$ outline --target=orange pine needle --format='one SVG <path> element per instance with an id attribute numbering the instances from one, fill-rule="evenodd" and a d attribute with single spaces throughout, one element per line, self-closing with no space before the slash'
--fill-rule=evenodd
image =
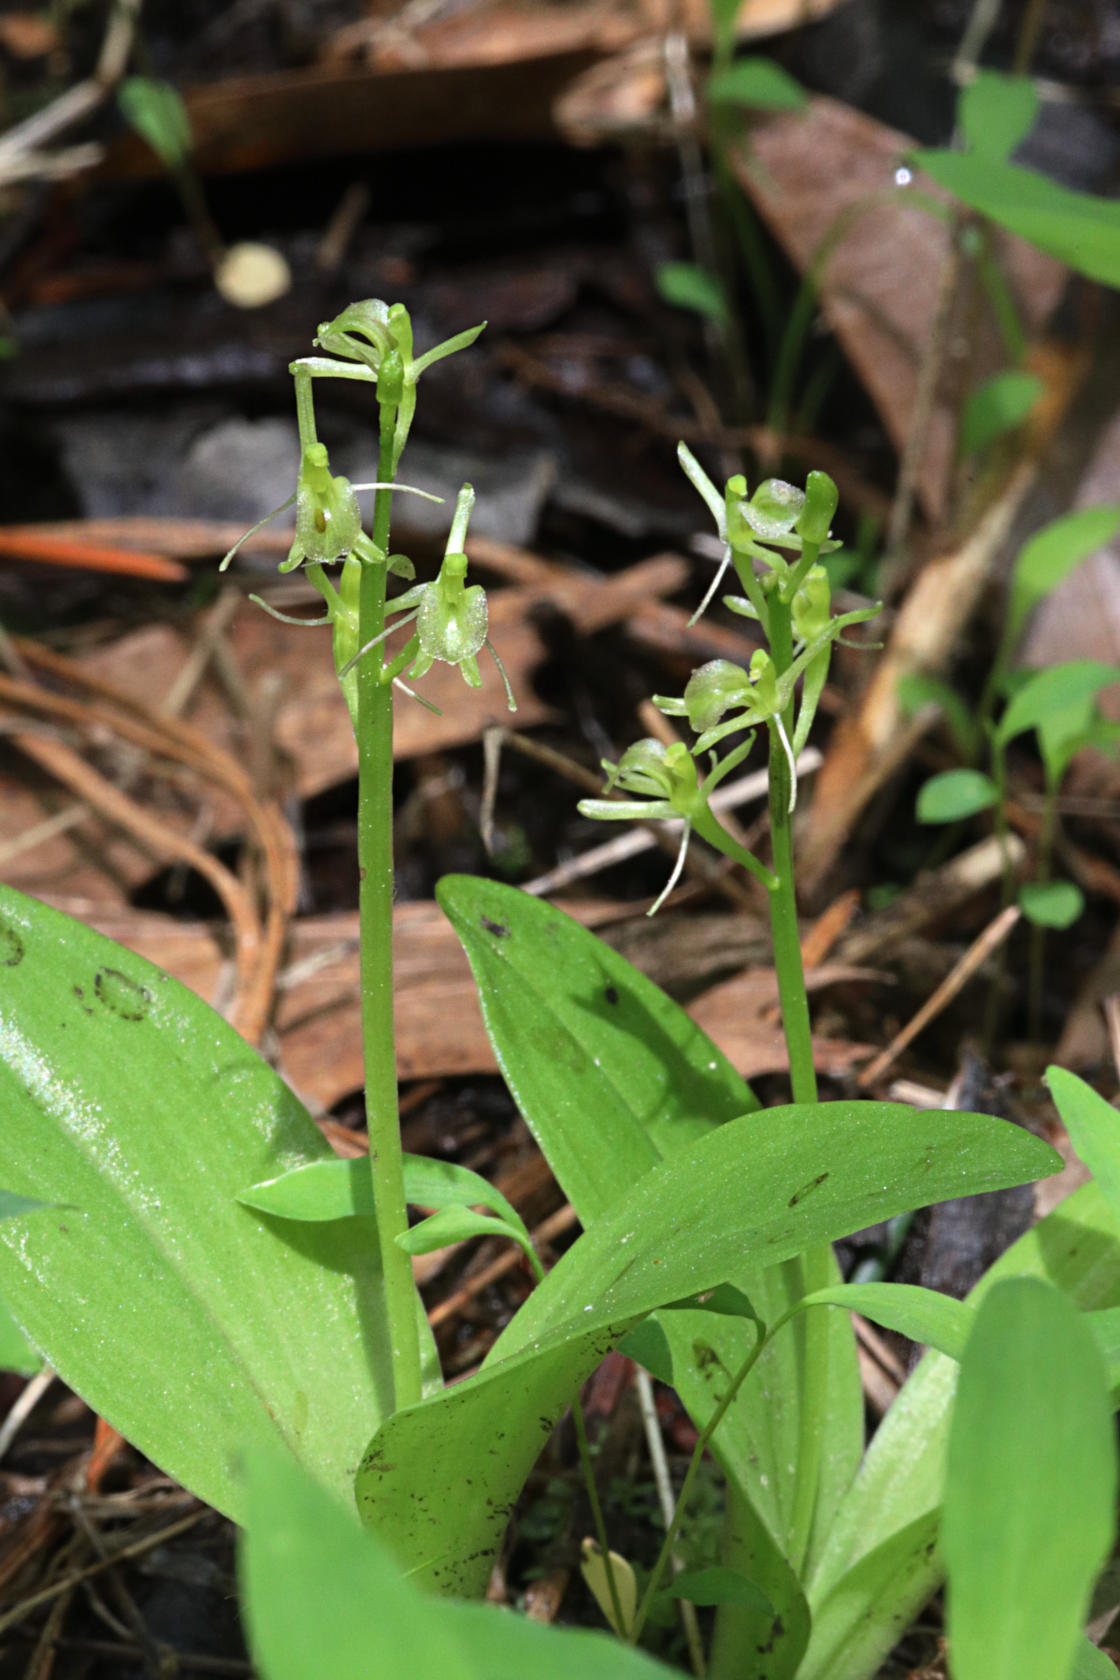
<path id="1" fill-rule="evenodd" d="M 188 575 L 186 568 L 178 562 L 156 554 L 136 551 L 59 534 L 36 526 L 0 526 L 0 554 L 52 565 L 122 574 L 168 582 L 182 582 Z"/>

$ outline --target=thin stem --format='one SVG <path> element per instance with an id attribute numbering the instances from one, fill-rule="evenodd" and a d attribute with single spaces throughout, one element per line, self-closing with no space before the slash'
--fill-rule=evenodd
<path id="1" fill-rule="evenodd" d="M 680 1526 L 701 1462 L 715 1432 L 770 1338 L 760 1328 L 760 1332 L 752 1349 L 732 1378 L 728 1388 L 699 1435 L 684 1478 L 674 1513 L 635 1616 L 628 1640 L 632 1645 L 637 1643 L 662 1580 L 670 1563 Z"/>
<path id="2" fill-rule="evenodd" d="M 416 1291 L 410 1258 L 395 1240 L 408 1229 L 400 1135 L 393 1009 L 393 917 L 392 690 L 381 661 L 375 658 L 358 663 L 349 679 L 356 685 L 359 771 L 358 832 L 361 1010 L 370 1160 L 393 1371 L 395 1409 L 419 1402 L 422 1390 Z M 358 645 L 377 640 L 385 628 L 387 574 L 384 565 L 360 565 Z M 384 483 L 391 481 L 396 417 L 394 405 L 382 404 L 380 412 L 380 446 L 377 478 Z M 371 539 L 383 552 L 388 548 L 392 490 L 376 492 Z"/>
<path id="3" fill-rule="evenodd" d="M 810 1020 L 797 917 L 789 763 L 776 730 L 770 730 L 770 815 L 773 871 L 776 880 L 769 897 L 772 940 L 793 1099 L 798 1103 L 815 1103 L 818 1099 Z M 818 1491 L 826 1419 L 829 1357 L 829 1328 L 824 1315 L 807 1314 L 798 1332 L 801 1369 L 797 1474 L 790 1531 L 790 1562 L 800 1572 L 808 1551 Z M 780 677 L 792 664 L 792 627 L 790 607 L 773 593 L 771 597 L 770 651 Z M 803 1294 L 827 1286 L 832 1270 L 831 1248 L 824 1244 L 805 1251 L 798 1259 Z"/>
<path id="4" fill-rule="evenodd" d="M 1030 929 L 1029 945 L 1028 1023 L 1031 1042 L 1038 1043 L 1041 1037 L 1045 962 L 1046 928 L 1040 923 L 1034 923 Z M 1046 795 L 1034 878 L 1037 885 L 1045 885 L 1050 879 L 1057 820 L 1058 784 L 1048 771 L 1046 779 Z"/>
<path id="5" fill-rule="evenodd" d="M 1026 74 L 1029 70 L 1037 44 L 1047 0 L 1028 0 L 1028 5 L 1022 21 L 1013 62 L 1013 73 L 1017 75 Z"/>
<path id="6" fill-rule="evenodd" d="M 673 1519 L 675 1504 L 669 1465 L 656 1408 L 652 1378 L 640 1365 L 635 1369 L 635 1384 L 655 1483 L 664 1524 L 667 1529 Z M 695 1605 L 683 1598 L 678 1601 L 681 1624 L 684 1632 L 694 1673 L 702 1680 L 706 1671 L 703 1647 Z M 675 1575 L 684 1569 L 684 1560 L 675 1554 L 670 1561 Z M 728 1494 L 730 1500 L 731 1487 L 729 1483 Z"/>
<path id="7" fill-rule="evenodd" d="M 592 1463 L 586 1429 L 586 1423 L 581 1400 L 577 1394 L 572 1406 L 578 1449 L 598 1544 L 604 1567 L 615 1627 L 620 1637 L 625 1637 L 626 1629 L 616 1577 Z"/>

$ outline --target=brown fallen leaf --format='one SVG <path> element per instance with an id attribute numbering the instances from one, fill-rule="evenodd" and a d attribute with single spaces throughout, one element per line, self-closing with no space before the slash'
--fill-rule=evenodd
<path id="1" fill-rule="evenodd" d="M 751 149 L 733 158 L 737 179 L 799 271 L 808 272 L 827 241 L 837 240 L 822 268 L 819 283 L 819 307 L 879 411 L 896 449 L 902 452 L 910 427 L 919 370 L 937 311 L 939 279 L 950 244 L 947 223 L 893 192 L 896 170 L 915 143 L 905 135 L 829 98 L 815 97 L 808 110 L 764 119 L 751 127 Z M 1064 266 L 1018 240 L 999 234 L 995 246 L 1028 333 L 1040 331 L 1060 297 L 1066 273 Z M 918 490 L 928 516 L 936 522 L 944 508 L 951 467 L 960 370 L 951 360 L 933 413 Z M 981 379 L 1001 365 L 1000 338 L 986 300 L 977 298 L 978 319 L 961 338 L 970 356 L 969 382 Z"/>
<path id="2" fill-rule="evenodd" d="M 939 673 L 947 665 L 1003 550 L 1017 514 L 1036 478 L 1084 372 L 1084 358 L 1062 347 L 1036 345 L 1028 363 L 1043 379 L 1044 391 L 1028 423 L 978 485 L 963 539 L 951 543 L 924 563 L 895 618 L 883 653 L 875 660 L 874 675 L 854 710 L 839 722 L 815 784 L 810 823 L 804 837 L 802 883 L 809 893 L 820 883 L 868 801 L 900 765 L 927 725 L 923 716 L 910 717 L 898 698 L 903 678 L 911 672 Z"/>

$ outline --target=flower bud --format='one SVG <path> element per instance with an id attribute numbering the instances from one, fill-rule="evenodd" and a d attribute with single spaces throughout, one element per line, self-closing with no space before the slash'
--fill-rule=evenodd
<path id="1" fill-rule="evenodd" d="M 792 602 L 792 621 L 795 634 L 799 641 L 809 644 L 825 633 L 831 618 L 831 590 L 827 573 L 823 566 L 813 566 L 806 575 Z"/>
<path id="2" fill-rule="evenodd" d="M 737 705 L 749 704 L 753 698 L 750 676 L 744 669 L 730 661 L 717 658 L 694 670 L 689 679 L 684 692 L 685 709 L 691 726 L 699 734 L 717 725 L 728 709 Z"/>
<path id="3" fill-rule="evenodd" d="M 827 540 L 838 503 L 838 492 L 836 484 L 828 474 L 818 471 L 811 471 L 807 477 L 804 504 L 795 528 L 805 541 L 816 544 L 822 543 Z"/>
<path id="4" fill-rule="evenodd" d="M 790 533 L 799 520 L 806 500 L 805 493 L 797 487 L 779 479 L 769 479 L 760 484 L 743 510 L 745 518 L 756 535 L 766 541 L 778 541 Z"/>

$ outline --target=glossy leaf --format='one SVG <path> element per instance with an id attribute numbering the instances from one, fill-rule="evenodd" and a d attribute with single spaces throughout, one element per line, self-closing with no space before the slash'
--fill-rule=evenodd
<path id="1" fill-rule="evenodd" d="M 1034 925 L 1062 930 L 1070 927 L 1081 915 L 1084 909 L 1084 895 L 1074 883 L 1063 881 L 1024 884 L 1019 893 L 1019 903 L 1025 917 Z"/>
<path id="2" fill-rule="evenodd" d="M 1009 592 L 1006 637 L 1012 645 L 1017 641 L 1031 612 L 1083 560 L 1111 541 L 1120 529 L 1120 506 L 1101 505 L 1076 511 L 1054 520 L 1031 538 L 1020 551 L 1012 572 Z"/>
<path id="3" fill-rule="evenodd" d="M 234 1200 L 246 1185 L 330 1153 L 307 1113 L 272 1069 L 201 1000 L 155 967 L 63 915 L 9 889 L 0 889 L 0 946 L 5 969 L 0 1001 L 0 1183 L 59 1206 L 0 1222 L 0 1294 L 59 1375 L 154 1461 L 210 1503 L 239 1515 L 230 1459 L 239 1444 L 283 1435 L 324 1482 L 343 1488 L 389 1392 L 389 1358 L 378 1306 L 379 1273 L 368 1227 L 360 1220 L 312 1228 L 272 1222 Z"/>
<path id="4" fill-rule="evenodd" d="M 949 1439 L 941 1541 L 948 1580 L 948 1634 L 955 1680 L 1054 1680 L 1071 1672 L 1096 1575 L 1107 1557 L 1113 1536 L 1117 1472 L 1115 1433 L 1104 1366 L 1098 1350 L 1076 1307 L 1059 1291 L 1040 1279 L 1020 1278 L 999 1283 L 983 1301 L 965 1349 Z"/>
<path id="5" fill-rule="evenodd" d="M 409 1680 L 593 1680 L 654 1680 L 671 1672 L 652 1659 L 602 1634 L 544 1626 L 490 1606 L 443 1603 L 426 1595 L 405 1579 L 386 1548 L 285 1455 L 256 1451 L 247 1456 L 246 1531 L 241 1543 L 240 1572 L 251 1649 L 261 1680 L 356 1680 L 407 1674 Z"/>
<path id="6" fill-rule="evenodd" d="M 1052 713 L 1083 704 L 1113 684 L 1120 682 L 1120 668 L 1094 660 L 1075 660 L 1043 668 L 1034 673 L 1015 690 L 996 727 L 996 741 L 1004 746 L 1021 733 L 1037 728 Z"/>
<path id="7" fill-rule="evenodd" d="M 713 1288 L 749 1259 L 779 1262 L 914 1205 L 1024 1181 L 1057 1169 L 1059 1156 L 1021 1129 L 979 1114 L 911 1110 L 903 1105 L 841 1102 L 780 1108 L 730 1121 L 649 1171 L 569 1249 L 499 1338 L 476 1377 L 387 1420 L 358 1471 L 357 1494 L 363 1517 L 385 1535 L 401 1559 L 440 1589 L 470 1595 L 483 1585 L 511 1502 L 520 1490 L 545 1435 L 602 1353 L 647 1313 L 688 1291 Z"/>
<path id="8" fill-rule="evenodd" d="M 875 1434 L 860 1470 L 836 1514 L 810 1583 L 812 1638 L 797 1680 L 863 1680 L 877 1671 L 900 1636 L 941 1582 L 943 1570 L 934 1545 L 942 1494 L 945 1445 L 957 1370 L 955 1362 L 936 1352 L 928 1352 L 906 1382 L 903 1404 L 893 1406 Z M 984 1277 L 968 1299 L 974 1308 L 999 1279 L 1026 1274 L 1047 1277 L 1084 1311 L 1102 1308 L 1120 1297 L 1120 1213 L 1111 1211 L 1096 1183 L 1080 1189 L 1017 1241 Z"/>
<path id="9" fill-rule="evenodd" d="M 467 951 L 477 981 L 485 1024 L 513 1097 L 585 1226 L 590 1225 L 661 1158 L 758 1104 L 723 1054 L 661 990 L 561 910 L 502 884 L 448 876 L 437 887 L 437 896 Z M 803 1323 L 769 1345 L 732 1407 L 713 1448 L 723 1470 L 747 1491 L 779 1547 L 786 1543 L 793 1502 L 799 1435 L 799 1378 Z M 656 1343 L 692 1420 L 701 1428 L 755 1341 L 752 1327 L 705 1312 L 678 1311 L 668 1317 Z M 830 1315 L 828 1405 L 820 1423 L 825 1435 L 818 1503 L 822 1525 L 854 1473 L 863 1449 L 863 1404 L 851 1330 L 840 1315 Z M 743 1262 L 728 1276 L 767 1322 L 775 1322 L 802 1295 L 799 1264 L 764 1272 Z M 787 1404 L 774 1408 L 767 1396 L 785 1394 Z"/>
<path id="10" fill-rule="evenodd" d="M 1042 381 L 1036 376 L 1016 370 L 1006 370 L 993 376 L 970 393 L 963 406 L 958 436 L 958 449 L 962 456 L 976 455 L 986 449 L 999 438 L 1023 423 L 1043 390 Z"/>
<path id="11" fill-rule="evenodd" d="M 761 110 L 802 110 L 808 107 L 808 96 L 798 81 L 772 59 L 759 55 L 753 55 L 735 61 L 729 68 L 711 77 L 706 86 L 706 95 L 709 103 L 733 105 Z"/>
<path id="12" fill-rule="evenodd" d="M 1030 170 L 973 154 L 934 150 L 912 152 L 911 160 L 950 193 L 1000 226 L 1016 234 L 1065 263 L 1076 272 L 1111 286 L 1120 286 L 1120 205 L 1115 201 L 1072 191 Z"/>
<path id="13" fill-rule="evenodd" d="M 840 1284 L 805 1297 L 804 1306 L 829 1304 L 859 1312 L 876 1323 L 906 1336 L 916 1343 L 930 1346 L 956 1360 L 960 1359 L 974 1315 L 966 1303 L 920 1286 L 884 1282 L 859 1284 Z"/>
<path id="14" fill-rule="evenodd" d="M 929 824 L 944 824 L 960 821 L 992 806 L 998 800 L 998 790 L 990 778 L 979 771 L 967 768 L 959 768 L 940 773 L 930 778 L 919 791 L 916 807 L 918 821 Z"/>
<path id="15" fill-rule="evenodd" d="M 958 104 L 958 121 L 971 151 L 977 155 L 999 162 L 1006 161 L 1033 126 L 1039 107 L 1039 98 L 1032 79 L 1024 75 L 1008 75 L 990 70 L 980 70 L 971 84 L 963 89 Z"/>
<path id="16" fill-rule="evenodd" d="M 718 279 L 706 270 L 692 263 L 674 261 L 663 263 L 657 269 L 655 278 L 658 292 L 664 301 L 676 307 L 688 309 L 717 322 L 726 321 L 728 313 L 727 302 Z"/>

